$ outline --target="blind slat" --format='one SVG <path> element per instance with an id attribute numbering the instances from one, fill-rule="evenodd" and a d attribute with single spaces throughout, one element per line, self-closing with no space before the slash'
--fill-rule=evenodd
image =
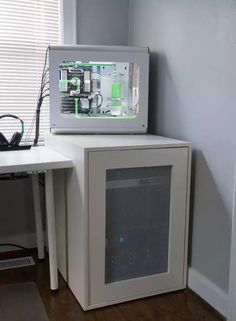
<path id="1" fill-rule="evenodd" d="M 0 3 L 0 98 L 0 115 L 5 114 L 14 114 L 21 118 L 25 124 L 25 132 L 23 142 L 27 136 L 27 132 L 32 131 L 31 140 L 33 139 L 34 133 L 34 127 L 32 130 L 32 123 L 35 118 L 35 114 L 44 61 L 45 53 L 48 44 L 55 45 L 59 43 L 59 0 L 10 0 L 1 0 Z M 6 136 L 9 139 L 15 131 L 20 129 L 19 121 L 9 118 L 0 119 L 0 129 Z M 42 139 L 44 131 L 49 130 L 49 100 L 47 96 L 44 100 L 41 111 L 40 124 L 40 139 Z"/>

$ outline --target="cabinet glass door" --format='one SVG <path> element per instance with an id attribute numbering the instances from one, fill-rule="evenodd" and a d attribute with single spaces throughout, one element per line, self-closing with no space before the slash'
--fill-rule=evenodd
<path id="1" fill-rule="evenodd" d="M 171 173 L 171 166 L 161 166 L 157 167 L 150 167 L 115 169 L 109 169 L 106 173 L 106 237 L 105 260 L 105 284 L 149 275 L 164 273 L 168 271 L 169 221 L 170 195 Z"/>
<path id="2" fill-rule="evenodd" d="M 103 304 L 122 301 L 133 298 L 143 297 L 167 291 L 180 289 L 184 287 L 185 278 L 186 246 L 186 214 L 188 155 L 188 148 L 161 148 L 161 149 L 102 151 L 89 152 L 88 189 L 89 193 L 88 212 L 88 247 L 89 285 L 88 298 L 89 304 L 94 306 Z"/>

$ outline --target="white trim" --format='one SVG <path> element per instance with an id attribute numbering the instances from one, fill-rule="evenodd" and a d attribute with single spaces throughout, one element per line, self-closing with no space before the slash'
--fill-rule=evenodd
<path id="1" fill-rule="evenodd" d="M 236 167 L 234 177 L 235 177 L 234 184 L 233 204 L 232 219 L 232 223 L 231 242 L 231 246 L 230 265 L 229 288 L 229 306 L 228 317 L 228 321 L 235 321 L 236 319 Z"/>
<path id="2" fill-rule="evenodd" d="M 10 243 L 17 244 L 24 247 L 29 248 L 36 248 L 37 246 L 36 237 L 36 233 L 28 233 L 26 234 L 20 234 L 16 235 L 4 236 L 0 237 L 0 244 L 6 243 Z M 0 252 L 13 251 L 17 250 L 19 248 L 13 247 L 2 247 L 1 245 L 0 250 Z"/>
<path id="3" fill-rule="evenodd" d="M 60 1 L 59 6 L 60 4 L 60 43 L 63 44 L 69 44 L 73 45 L 77 44 L 77 14 L 76 12 L 77 4 L 76 0 L 58 0 Z"/>
<path id="4" fill-rule="evenodd" d="M 77 0 L 72 0 L 73 2 L 72 6 L 73 8 L 73 13 L 72 11 L 73 16 L 72 20 L 73 22 L 73 44 L 77 44 Z"/>
<path id="5" fill-rule="evenodd" d="M 190 267 L 188 273 L 188 287 L 195 292 L 203 299 L 222 315 L 226 317 L 227 317 L 228 313 L 228 305 L 229 297 L 227 293 L 215 284 L 193 268 Z"/>
<path id="6" fill-rule="evenodd" d="M 59 43 L 62 44 L 64 43 L 64 21 L 63 16 L 64 18 L 63 2 L 65 0 L 59 0 Z"/>

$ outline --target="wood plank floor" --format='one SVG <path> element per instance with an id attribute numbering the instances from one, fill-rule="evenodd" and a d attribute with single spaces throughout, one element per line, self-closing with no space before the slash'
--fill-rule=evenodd
<path id="1" fill-rule="evenodd" d="M 56 294 L 51 294 L 49 288 L 49 280 L 48 261 L 46 260 L 43 262 L 37 262 L 36 266 L 10 270 L 0 271 L 0 285 L 13 283 L 30 281 L 36 283 L 49 317 L 50 321 L 222 321 L 224 319 L 189 289 L 130 302 L 90 311 L 84 312 L 61 277 L 59 280 L 60 291 Z M 0 254 L 1 259 L 32 254 L 35 256 L 36 251 L 30 252 L 19 251 L 5 254 Z"/>

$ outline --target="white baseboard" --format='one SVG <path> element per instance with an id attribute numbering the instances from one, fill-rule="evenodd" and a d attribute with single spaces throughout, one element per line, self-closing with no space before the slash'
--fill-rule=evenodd
<path id="1" fill-rule="evenodd" d="M 36 234 L 34 233 L 29 233 L 27 234 L 14 235 L 10 236 L 0 237 L 0 244 L 11 243 L 15 244 L 28 248 L 35 248 L 37 247 L 36 238 Z M 0 252 L 13 251 L 17 249 L 16 247 L 10 247 L 0 246 Z"/>
<path id="2" fill-rule="evenodd" d="M 209 304 L 213 307 L 221 314 L 226 317 L 228 316 L 228 310 L 229 298 L 228 293 L 223 290 L 217 286 L 215 284 L 193 268 L 190 267 L 188 271 L 188 287 L 195 292 Z"/>

